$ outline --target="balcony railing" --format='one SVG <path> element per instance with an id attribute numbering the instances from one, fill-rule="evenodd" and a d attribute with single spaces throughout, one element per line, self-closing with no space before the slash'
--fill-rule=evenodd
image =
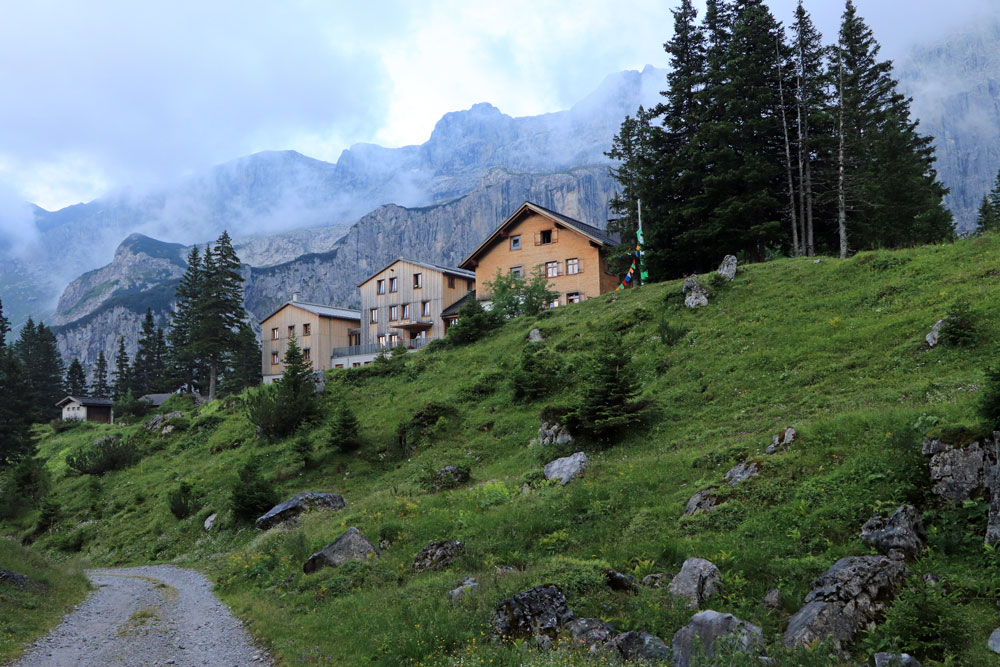
<path id="1" fill-rule="evenodd" d="M 406 340 L 388 341 L 382 345 L 377 343 L 334 348 L 332 352 L 332 358 L 336 358 L 374 354 L 377 354 L 383 350 L 391 350 L 396 347 L 402 346 L 410 350 L 415 350 L 421 348 L 431 342 L 435 338 L 428 337 Z"/>

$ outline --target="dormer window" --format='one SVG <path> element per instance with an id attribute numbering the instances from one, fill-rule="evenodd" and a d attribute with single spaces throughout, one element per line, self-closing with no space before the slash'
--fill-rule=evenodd
<path id="1" fill-rule="evenodd" d="M 521 239 L 520 235 L 515 235 L 510 237 L 510 250 L 521 250 Z"/>

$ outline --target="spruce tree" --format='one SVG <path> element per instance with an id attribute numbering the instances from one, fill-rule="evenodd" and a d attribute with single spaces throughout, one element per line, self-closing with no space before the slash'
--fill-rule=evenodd
<path id="1" fill-rule="evenodd" d="M 92 396 L 106 398 L 111 396 L 111 389 L 108 383 L 108 369 L 107 360 L 104 354 L 103 349 L 99 353 L 98 359 L 95 365 L 94 376 L 90 391 Z"/>
<path id="2" fill-rule="evenodd" d="M 4 345 L 0 347 L 0 468 L 13 464 L 24 457 L 34 455 L 35 449 L 30 433 L 32 412 L 34 407 L 30 382 L 24 367 L 11 346 Z"/>
<path id="3" fill-rule="evenodd" d="M 173 389 L 170 385 L 168 374 L 168 363 L 169 353 L 164 332 L 161 327 L 157 327 L 154 341 L 152 366 L 154 382 L 151 391 L 158 392 L 169 391 Z"/>
<path id="4" fill-rule="evenodd" d="M 78 358 L 74 358 L 67 371 L 65 383 L 68 394 L 76 397 L 85 396 L 87 392 L 85 371 L 81 363 Z"/>
<path id="5" fill-rule="evenodd" d="M 6 338 L 10 331 L 9 320 L 3 315 L 2 300 L 0 300 L 0 348 L 4 348 L 6 344 Z"/>
<path id="6" fill-rule="evenodd" d="M 131 387 L 137 396 L 141 396 L 153 391 L 158 382 L 156 374 L 156 327 L 151 308 L 147 308 L 138 341 L 138 345 L 132 371 Z"/>
<path id="7" fill-rule="evenodd" d="M 117 401 L 124 397 L 131 390 L 132 378 L 132 370 L 130 366 L 130 358 L 125 347 L 124 338 L 120 336 L 117 352 L 115 358 L 115 369 L 112 373 L 113 382 L 112 389 L 112 398 Z"/>
<path id="8" fill-rule="evenodd" d="M 991 231 L 1000 231 L 1000 172 L 998 172 L 993 189 L 986 195 L 984 195 L 977 217 L 976 232 L 981 233 Z"/>
<path id="9" fill-rule="evenodd" d="M 283 361 L 284 369 L 280 379 L 276 380 L 278 397 L 291 425 L 289 432 L 314 415 L 316 406 L 315 391 L 315 385 L 311 364 L 305 359 L 294 335 L 289 338 Z"/>
<path id="10" fill-rule="evenodd" d="M 175 307 L 171 322 L 171 328 L 167 337 L 170 352 L 168 366 L 168 373 L 172 390 L 176 386 L 185 386 L 189 392 L 194 392 L 198 385 L 198 364 L 194 341 L 195 329 L 198 322 L 197 307 L 203 287 L 203 263 L 198 247 L 194 245 L 187 257 L 187 267 L 175 290 Z"/>
<path id="11" fill-rule="evenodd" d="M 583 398 L 578 406 L 567 417 L 574 433 L 580 433 L 605 446 L 613 444 L 616 438 L 641 421 L 645 406 L 635 401 L 640 389 L 636 376 L 631 364 L 631 352 L 621 345 L 621 341 L 609 336 L 600 342 L 595 353 L 583 368 L 580 377 Z"/>
<path id="12" fill-rule="evenodd" d="M 242 301 L 243 297 L 242 287 L 243 279 L 240 273 L 240 262 L 233 248 L 228 234 L 224 231 L 217 240 L 214 248 L 207 249 L 203 263 L 203 288 L 196 303 L 197 321 L 194 327 L 192 344 L 196 355 L 204 364 L 208 371 L 208 396 L 211 401 L 216 397 L 218 377 L 225 372 L 225 362 L 227 357 L 236 346 L 237 331 L 243 317 Z"/>
<path id="13" fill-rule="evenodd" d="M 236 334 L 234 347 L 229 353 L 226 360 L 227 371 L 221 384 L 223 392 L 229 394 L 238 393 L 246 388 L 260 384 L 262 376 L 261 359 L 261 350 L 255 334 L 247 323 L 242 322 Z"/>
<path id="14" fill-rule="evenodd" d="M 60 413 L 54 404 L 66 395 L 63 381 L 64 367 L 54 334 L 40 321 L 36 326 L 30 317 L 21 332 L 19 338 L 14 347 L 27 375 L 33 407 L 31 414 L 32 420 L 37 422 L 48 421 Z"/>

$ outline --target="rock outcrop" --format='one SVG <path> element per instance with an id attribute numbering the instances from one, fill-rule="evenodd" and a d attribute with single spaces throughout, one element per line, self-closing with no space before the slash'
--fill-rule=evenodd
<path id="1" fill-rule="evenodd" d="M 446 465 L 437 471 L 432 481 L 431 485 L 434 491 L 440 491 L 455 488 L 470 481 L 470 472 L 468 468 L 452 465 Z"/>
<path id="2" fill-rule="evenodd" d="M 556 420 L 552 419 L 547 420 L 543 415 L 539 431 L 539 442 L 542 446 L 555 445 L 567 445 L 572 444 L 575 440 L 566 425 Z"/>
<path id="3" fill-rule="evenodd" d="M 449 596 L 452 602 L 456 603 L 469 596 L 473 595 L 479 586 L 478 581 L 472 577 L 464 577 L 460 582 L 458 587 L 449 591 Z"/>
<path id="4" fill-rule="evenodd" d="M 899 507 L 889 518 L 879 516 L 873 517 L 863 525 L 860 537 L 863 543 L 876 549 L 880 554 L 887 555 L 894 550 L 902 552 L 907 558 L 914 559 L 920 555 L 926 543 L 926 534 L 922 523 L 920 514 L 916 508 L 910 505 Z"/>
<path id="5" fill-rule="evenodd" d="M 566 628 L 569 632 L 574 643 L 592 648 L 603 646 L 614 638 L 614 629 L 612 624 L 595 618 L 575 618 L 566 624 Z"/>
<path id="6" fill-rule="evenodd" d="M 559 479 L 562 485 L 567 485 L 570 481 L 583 474 L 588 464 L 588 459 L 585 453 L 581 452 L 577 452 L 569 456 L 553 460 L 544 466 L 544 472 L 546 479 L 550 480 Z"/>
<path id="7" fill-rule="evenodd" d="M 627 661 L 642 663 L 653 663 L 658 664 L 668 661 L 671 656 L 671 649 L 662 639 L 644 631 L 630 631 L 615 637 L 612 641 L 613 646 L 617 649 L 623 659 Z"/>
<path id="8" fill-rule="evenodd" d="M 936 322 L 931 328 L 930 332 L 925 337 L 925 341 L 928 346 L 932 348 L 938 345 L 940 338 L 940 332 L 945 320 L 941 319 Z"/>
<path id="9" fill-rule="evenodd" d="M 753 461 L 741 463 L 734 467 L 723 476 L 728 482 L 731 487 L 736 486 L 742 482 L 755 476 L 759 473 L 757 463 Z"/>
<path id="10" fill-rule="evenodd" d="M 705 657 L 712 658 L 715 654 L 715 641 L 722 639 L 745 653 L 762 654 L 764 648 L 763 633 L 761 628 L 727 613 L 722 613 L 711 610 L 705 610 L 694 615 L 689 623 L 675 633 L 671 643 L 674 667 L 689 667 L 691 659 L 695 652 L 695 641 L 700 641 Z"/>
<path id="11" fill-rule="evenodd" d="M 933 492 L 943 499 L 955 502 L 961 502 L 983 493 L 986 489 L 987 470 L 995 463 L 992 452 L 978 441 L 972 443 L 964 447 L 958 448 L 936 439 L 925 439 L 922 448 L 923 455 L 930 457 L 929 465 Z"/>
<path id="12" fill-rule="evenodd" d="M 255 528 L 262 530 L 266 530 L 279 524 L 293 519 L 309 509 L 321 509 L 331 511 L 335 511 L 345 508 L 347 504 L 343 496 L 336 494 L 310 491 L 306 491 L 295 495 L 274 507 L 255 521 Z"/>
<path id="13" fill-rule="evenodd" d="M 435 541 L 428 544 L 417 554 L 411 565 L 411 570 L 415 573 L 445 569 L 453 563 L 454 559 L 464 553 L 465 547 L 461 542 L 445 540 L 443 541 Z"/>
<path id="14" fill-rule="evenodd" d="M 683 564 L 680 572 L 672 579 L 669 589 L 672 594 L 688 599 L 691 607 L 697 609 L 721 590 L 721 577 L 718 568 L 710 561 L 700 558 L 688 558 Z"/>
<path id="15" fill-rule="evenodd" d="M 796 436 L 796 430 L 792 427 L 788 427 L 773 436 L 771 444 L 766 448 L 765 453 L 769 454 L 773 454 L 786 449 L 793 443 Z"/>
<path id="16" fill-rule="evenodd" d="M 544 585 L 532 588 L 501 602 L 493 611 L 490 618 L 491 638 L 495 640 L 504 641 L 521 638 L 537 638 L 543 642 L 554 640 L 558 634 L 574 617 L 568 607 L 565 596 L 556 585 Z"/>
<path id="17" fill-rule="evenodd" d="M 304 574 L 310 574 L 324 567 L 338 567 L 351 560 L 365 560 L 378 556 L 379 552 L 361 533 L 355 526 L 350 528 L 319 552 L 313 554 L 308 558 L 303 567 Z"/>
<path id="18" fill-rule="evenodd" d="M 708 294 L 700 283 L 692 277 L 686 278 L 682 286 L 682 292 L 685 296 L 684 306 L 692 309 L 707 306 L 708 304 Z"/>
<path id="19" fill-rule="evenodd" d="M 728 282 L 733 280 L 737 271 L 738 262 L 736 257 L 732 255 L 726 255 L 718 268 L 717 273 Z"/>
<path id="20" fill-rule="evenodd" d="M 706 489 L 697 492 L 690 498 L 686 505 L 682 516 L 691 516 L 701 512 L 705 512 L 710 511 L 716 508 L 718 500 L 716 496 L 712 493 L 712 489 Z"/>
<path id="21" fill-rule="evenodd" d="M 21 590 L 28 588 L 41 588 L 41 584 L 39 584 L 30 578 L 24 575 L 2 568 L 0 568 L 0 586 L 9 585 L 17 588 Z"/>

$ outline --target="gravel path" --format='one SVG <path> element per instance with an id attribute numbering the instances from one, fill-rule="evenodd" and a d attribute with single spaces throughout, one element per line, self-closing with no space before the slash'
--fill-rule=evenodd
<path id="1" fill-rule="evenodd" d="M 167 565 L 91 570 L 86 574 L 97 590 L 63 619 L 62 623 L 45 637 L 37 641 L 24 657 L 13 663 L 11 667 L 44 667 L 61 666 L 98 667 L 173 665 L 184 666 L 225 666 L 270 665 L 272 661 L 266 652 L 254 646 L 248 633 L 211 591 L 212 584 L 200 573 Z"/>

